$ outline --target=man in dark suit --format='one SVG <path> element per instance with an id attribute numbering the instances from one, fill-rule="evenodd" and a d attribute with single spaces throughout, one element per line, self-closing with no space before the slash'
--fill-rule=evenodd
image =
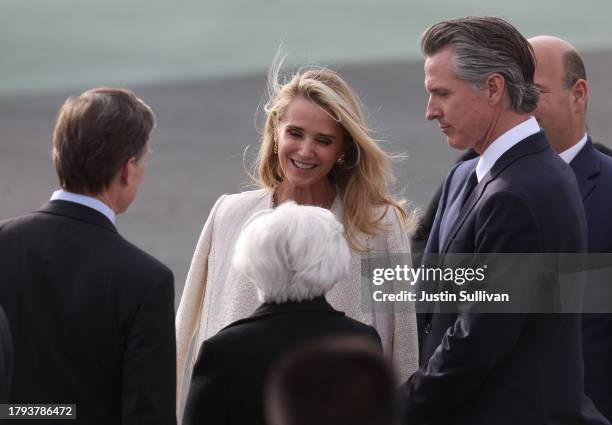
<path id="1" fill-rule="evenodd" d="M 529 40 L 534 49 L 537 62 L 534 81 L 541 91 L 541 96 L 535 116 L 546 133 L 552 147 L 573 169 L 577 179 L 585 209 L 588 231 L 588 251 L 594 253 L 612 253 L 612 159 L 595 149 L 587 130 L 586 122 L 589 87 L 586 78 L 585 66 L 576 49 L 566 41 L 553 36 L 538 36 Z M 582 316 L 582 330 L 585 371 L 585 391 L 603 414 L 612 422 L 612 314 L 591 314 L 587 313 Z M 587 281 L 585 300 L 598 295 L 596 288 L 590 288 Z"/>
<path id="2" fill-rule="evenodd" d="M 264 384 L 268 375 L 283 354 L 300 344 L 324 337 L 348 336 L 365 338 L 382 352 L 380 337 L 373 327 L 347 317 L 343 312 L 335 310 L 325 299 L 325 295 L 341 277 L 348 273 L 351 254 L 343 235 L 343 227 L 329 210 L 310 206 L 300 206 L 290 201 L 272 210 L 262 211 L 246 225 L 236 243 L 234 265 L 256 285 L 259 300 L 263 303 L 252 315 L 229 325 L 202 344 L 194 367 L 183 420 L 184 425 L 208 424 L 213 425 L 229 424 L 264 425 Z M 331 402 L 335 399 L 330 395 L 328 409 L 339 408 Z"/>
<path id="3" fill-rule="evenodd" d="M 481 157 L 457 165 L 448 175 L 426 252 L 440 254 L 439 264 L 445 265 L 450 253 L 468 253 L 475 257 L 494 258 L 493 253 L 549 253 L 582 252 L 586 247 L 586 224 L 578 188 L 571 169 L 551 150 L 545 135 L 530 114 L 537 106 L 538 92 L 533 82 L 535 64 L 530 46 L 515 28 L 501 19 L 471 17 L 445 21 L 432 26 L 424 33 L 421 43 L 425 57 L 425 85 L 429 95 L 426 118 L 438 121 L 451 146 L 460 149 L 473 148 Z M 513 314 L 485 314 L 478 303 L 464 302 L 449 314 L 429 314 L 425 326 L 421 367 L 402 387 L 404 422 L 411 424 L 485 424 L 606 423 L 583 394 L 579 317 L 575 315 L 532 315 L 524 311 Z"/>
<path id="4" fill-rule="evenodd" d="M 0 257 L 3 263 L 0 284 L 0 298 L 7 312 L 14 340 L 15 358 L 10 403 L 58 404 L 76 404 L 77 424 L 175 424 L 175 345 L 172 273 L 167 267 L 120 236 L 114 224 L 116 214 L 124 212 L 133 200 L 143 179 L 147 162 L 149 137 L 154 125 L 153 111 L 130 91 L 110 88 L 98 88 L 68 99 L 60 110 L 53 137 L 53 159 L 61 188 L 37 211 L 0 223 Z"/>
<path id="5" fill-rule="evenodd" d="M 0 403 L 7 403 L 11 382 L 13 358 L 13 348 L 11 335 L 7 318 L 3 309 L 0 305 Z"/>

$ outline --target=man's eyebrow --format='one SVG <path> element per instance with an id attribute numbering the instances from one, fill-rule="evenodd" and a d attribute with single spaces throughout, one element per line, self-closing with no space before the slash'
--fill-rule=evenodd
<path id="1" fill-rule="evenodd" d="M 426 91 L 428 91 L 430 93 L 439 94 L 443 92 L 447 92 L 450 90 L 441 87 L 435 86 L 434 87 L 428 88 L 426 86 Z"/>

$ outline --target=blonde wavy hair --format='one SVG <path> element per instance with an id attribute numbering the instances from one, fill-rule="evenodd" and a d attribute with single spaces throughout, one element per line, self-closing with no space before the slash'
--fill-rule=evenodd
<path id="1" fill-rule="evenodd" d="M 304 98 L 322 107 L 345 131 L 344 147 L 345 145 L 344 164 L 335 166 L 330 176 L 337 186 L 343 205 L 343 215 L 342 220 L 346 230 L 347 241 L 353 249 L 364 250 L 357 242 L 356 235 L 360 232 L 367 235 L 373 235 L 382 230 L 380 222 L 387 208 L 381 211 L 378 207 L 394 207 L 403 223 L 407 225 L 411 220 L 404 210 L 404 202 L 395 199 L 390 193 L 389 186 L 394 180 L 391 164 L 392 157 L 379 147 L 367 128 L 361 104 L 356 94 L 338 74 L 331 70 L 320 67 L 303 68 L 281 83 L 279 76 L 280 64 L 272 67 L 268 77 L 268 91 L 269 99 L 264 108 L 266 117 L 259 151 L 255 166 L 254 178 L 259 186 L 274 190 L 284 180 L 278 157 L 274 152 L 274 134 L 290 103 L 297 98 Z"/>

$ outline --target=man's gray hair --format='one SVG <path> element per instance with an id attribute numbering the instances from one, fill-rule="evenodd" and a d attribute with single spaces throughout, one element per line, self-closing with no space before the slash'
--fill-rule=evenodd
<path id="1" fill-rule="evenodd" d="M 260 302 L 274 303 L 309 300 L 326 294 L 340 278 L 348 274 L 350 261 L 350 251 L 344 236 L 344 228 L 330 211 L 322 208 L 310 206 L 300 206 L 293 202 L 287 202 L 276 208 L 262 211 L 254 215 L 244 226 L 236 244 L 233 263 L 237 270 L 245 274 L 255 284 Z"/>
<path id="2" fill-rule="evenodd" d="M 421 37 L 421 49 L 426 56 L 430 56 L 447 47 L 453 47 L 455 71 L 458 78 L 469 83 L 479 90 L 481 85 L 488 76 L 495 73 L 500 74 L 505 80 L 506 91 L 509 96 L 512 110 L 519 113 L 529 113 L 535 110 L 539 99 L 539 93 L 534 83 L 535 60 L 532 47 L 524 37 L 509 23 L 501 19 L 493 17 L 464 17 L 440 22 L 428 28 Z"/>

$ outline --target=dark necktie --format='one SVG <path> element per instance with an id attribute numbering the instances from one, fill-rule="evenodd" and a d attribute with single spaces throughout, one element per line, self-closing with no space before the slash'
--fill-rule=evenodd
<path id="1" fill-rule="evenodd" d="M 471 172 L 471 173 L 465 184 L 462 195 L 461 207 L 463 207 L 465 204 L 470 195 L 478 183 L 477 175 L 475 170 Z"/>
<path id="2" fill-rule="evenodd" d="M 439 243 L 438 252 L 441 252 L 444 246 L 449 233 L 453 227 L 454 223 L 458 219 L 461 210 L 475 187 L 478 183 L 475 170 L 472 171 L 462 187 L 456 188 L 461 191 L 448 206 L 444 212 L 440 226 L 439 235 Z"/>

